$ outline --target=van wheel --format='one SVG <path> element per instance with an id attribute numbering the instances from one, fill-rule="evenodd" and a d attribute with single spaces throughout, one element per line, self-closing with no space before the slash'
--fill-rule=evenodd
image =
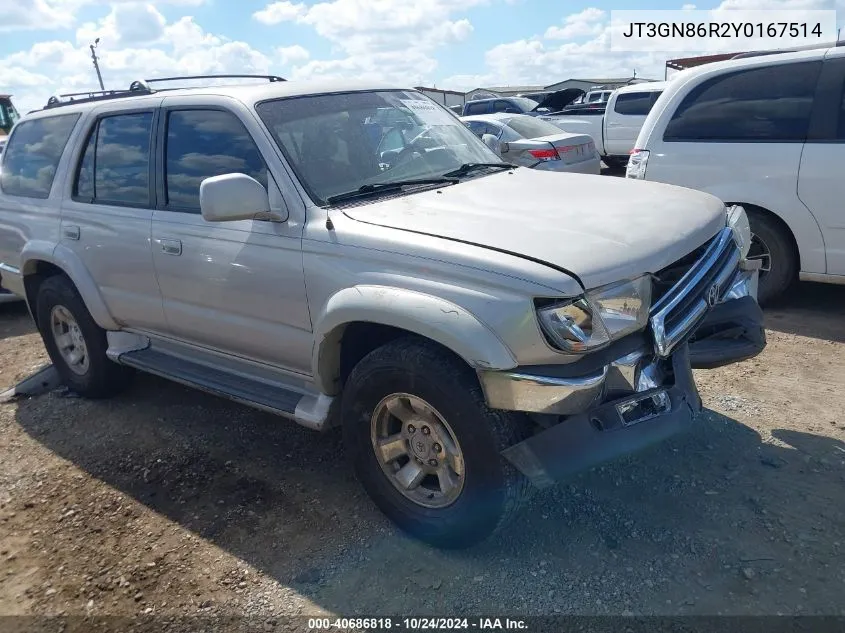
<path id="1" fill-rule="evenodd" d="M 414 337 L 397 340 L 371 352 L 353 369 L 343 392 L 343 438 L 358 479 L 374 502 L 399 528 L 434 546 L 459 549 L 482 541 L 504 525 L 514 516 L 529 494 L 529 482 L 500 455 L 500 451 L 528 437 L 530 423 L 522 416 L 487 408 L 476 377 L 464 363 L 436 345 Z"/>
<path id="2" fill-rule="evenodd" d="M 113 363 L 106 355 L 107 346 L 106 333 L 92 318 L 73 283 L 65 275 L 56 275 L 42 282 L 37 292 L 36 309 L 39 330 L 50 358 L 67 387 L 82 396 L 90 398 L 104 398 L 117 394 L 126 387 L 132 374 L 129 368 Z"/>
<path id="3" fill-rule="evenodd" d="M 762 305 L 770 302 L 784 293 L 794 281 L 797 275 L 798 261 L 792 242 L 780 224 L 764 213 L 754 209 L 747 209 L 752 236 L 748 259 L 761 261 L 758 289 L 758 302 Z"/>

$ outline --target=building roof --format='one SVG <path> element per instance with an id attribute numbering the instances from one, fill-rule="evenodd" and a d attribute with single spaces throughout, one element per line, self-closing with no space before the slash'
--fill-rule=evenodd
<path id="1" fill-rule="evenodd" d="M 494 93 L 509 92 L 534 92 L 543 91 L 546 87 L 539 85 L 519 85 L 515 86 L 480 87 L 468 92 L 474 92 L 480 90 Z"/>
<path id="2" fill-rule="evenodd" d="M 646 82 L 657 81 L 652 79 L 637 77 L 632 77 L 615 78 L 571 78 L 550 84 L 545 88 L 547 89 L 557 85 L 571 81 L 575 81 L 592 84 L 597 86 L 609 84 L 626 84 L 633 81 L 642 82 Z"/>
<path id="3" fill-rule="evenodd" d="M 698 66 L 709 63 L 729 60 L 742 53 L 736 52 L 733 53 L 727 53 L 674 59 L 666 61 L 666 67 L 675 70 L 682 70 Z"/>

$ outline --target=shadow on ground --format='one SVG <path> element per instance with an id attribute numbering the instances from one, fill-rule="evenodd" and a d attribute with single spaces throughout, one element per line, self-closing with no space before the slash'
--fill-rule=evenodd
<path id="1" fill-rule="evenodd" d="M 765 322 L 767 328 L 776 331 L 838 342 L 845 342 L 845 286 L 803 282 L 794 285 L 780 301 L 765 310 Z"/>
<path id="2" fill-rule="evenodd" d="M 26 304 L 22 302 L 16 303 L 0 304 L 0 340 L 17 337 L 37 332 L 35 326 L 29 314 Z"/>
<path id="3" fill-rule="evenodd" d="M 33 438 L 88 473 L 309 597 L 312 601 L 338 614 L 621 613 L 840 613 L 845 512 L 842 502 L 843 444 L 829 438 L 792 431 L 779 432 L 780 445 L 762 444 L 759 434 L 736 421 L 707 411 L 694 430 L 654 449 L 582 475 L 557 488 L 539 493 L 510 531 L 474 549 L 462 552 L 434 551 L 399 534 L 378 513 L 349 474 L 338 433 L 318 435 L 279 419 L 150 377 L 140 377 L 130 392 L 111 402 L 62 399 L 64 413 L 48 414 L 35 400 L 19 403 L 16 419 Z M 811 595 L 797 591 L 815 581 Z"/>

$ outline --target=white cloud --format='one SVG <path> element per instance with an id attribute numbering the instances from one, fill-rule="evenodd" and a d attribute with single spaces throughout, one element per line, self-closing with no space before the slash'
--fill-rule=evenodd
<path id="1" fill-rule="evenodd" d="M 275 2 L 253 14 L 253 18 L 266 24 L 277 24 L 285 20 L 312 27 L 317 34 L 327 39 L 343 57 L 336 59 L 312 59 L 294 70 L 293 77 L 316 77 L 331 78 L 353 75 L 357 77 L 400 82 L 408 85 L 422 82 L 430 78 L 437 68 L 435 52 L 447 45 L 467 39 L 474 31 L 469 19 L 454 15 L 474 6 L 484 4 L 492 0 L 374 0 L 329 0 L 306 7 L 303 3 Z"/>
<path id="2" fill-rule="evenodd" d="M 587 8 L 580 12 L 569 16 L 564 19 L 564 24 L 562 27 L 554 26 L 549 27 L 545 34 L 545 38 L 550 39 L 570 39 L 588 36 L 594 36 L 600 34 L 604 27 L 603 22 L 607 14 L 605 11 L 595 8 Z"/>
<path id="3" fill-rule="evenodd" d="M 136 4 L 138 0 L 6 0 L 0 3 L 0 32 L 5 32 L 27 30 L 53 30 L 71 28 L 76 24 L 76 14 L 82 8 L 89 5 L 102 4 L 116 6 Z M 156 0 L 157 4 L 166 4 L 186 6 L 198 6 L 203 4 L 208 0 Z"/>
<path id="4" fill-rule="evenodd" d="M 127 4 L 115 4 L 108 15 L 95 23 L 85 23 L 77 30 L 76 39 L 78 43 L 91 43 L 98 37 L 104 46 L 117 47 L 123 45 L 135 45 L 156 43 L 163 36 L 166 23 L 164 16 L 151 4 Z"/>
<path id="5" fill-rule="evenodd" d="M 282 65 L 297 64 L 306 61 L 310 58 L 310 54 L 306 49 L 299 45 L 293 45 L 286 47 L 280 47 L 276 49 L 276 53 Z"/>
<path id="6" fill-rule="evenodd" d="M 253 13 L 253 18 L 262 23 L 268 25 L 275 25 L 285 21 L 291 21 L 303 16 L 306 12 L 306 6 L 302 3 L 295 3 L 285 0 L 272 3 L 268 5 L 263 9 Z"/>
<path id="7" fill-rule="evenodd" d="M 184 17 L 171 23 L 165 23 L 158 12 L 151 6 L 128 3 L 115 5 L 109 15 L 95 24 L 82 26 L 77 34 L 81 38 L 78 43 L 58 40 L 39 42 L 29 49 L 0 58 L 0 90 L 13 94 L 16 105 L 22 112 L 42 107 L 50 95 L 71 92 L 82 92 L 97 88 L 97 80 L 92 66 L 86 38 L 96 34 L 104 38 L 97 51 L 105 85 L 109 88 L 126 88 L 133 80 L 161 76 L 231 73 L 269 74 L 277 66 L 268 55 L 244 42 L 234 41 L 206 32 L 190 17 Z M 301 61 L 307 50 L 287 51 Z M 103 46 L 107 39 L 114 40 L 111 46 Z M 133 16 L 138 19 L 125 21 Z"/>

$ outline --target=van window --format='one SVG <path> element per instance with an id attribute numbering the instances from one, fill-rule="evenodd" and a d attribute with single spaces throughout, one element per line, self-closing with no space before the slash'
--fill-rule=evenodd
<path id="1" fill-rule="evenodd" d="M 101 118 L 91 132 L 78 168 L 74 186 L 74 196 L 84 202 L 125 206 L 150 207 L 150 146 L 153 112 L 132 112 L 118 115 L 111 115 Z"/>
<path id="2" fill-rule="evenodd" d="M 664 133 L 664 141 L 789 142 L 803 142 L 806 138 L 816 85 L 822 62 L 802 62 L 739 71 L 707 80 L 690 92 L 675 112 Z"/>
<path id="3" fill-rule="evenodd" d="M 644 116 L 648 115 L 662 91 L 649 91 L 647 92 L 640 92 L 622 93 L 618 95 L 614 107 L 614 111 L 619 114 Z"/>
<path id="4" fill-rule="evenodd" d="M 60 159 L 73 129 L 80 117 L 79 113 L 24 121 L 18 124 L 3 152 L 2 172 L 0 170 L 0 188 L 5 194 L 33 198 L 46 199 L 49 195 Z"/>
<path id="5" fill-rule="evenodd" d="M 168 113 L 165 153 L 165 173 L 166 199 L 169 207 L 196 213 L 200 212 L 199 191 L 201 182 L 207 178 L 229 173 L 244 173 L 254 178 L 266 188 L 268 181 L 267 167 L 250 134 L 238 118 L 230 112 L 215 110 L 175 110 Z"/>

